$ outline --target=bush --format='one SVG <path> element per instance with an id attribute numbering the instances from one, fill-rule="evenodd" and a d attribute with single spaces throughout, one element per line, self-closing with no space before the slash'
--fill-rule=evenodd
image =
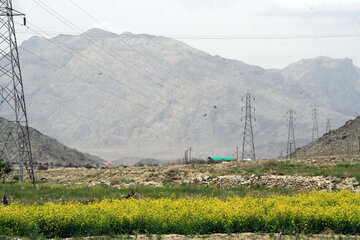
<path id="1" fill-rule="evenodd" d="M 0 159 L 0 178 L 2 178 L 4 184 L 6 178 L 8 174 L 12 172 L 13 170 L 10 164 L 11 163 L 6 162 L 5 163 L 3 159 Z"/>
<path id="2" fill-rule="evenodd" d="M 48 167 L 46 166 L 40 165 L 36 168 L 39 170 L 48 170 Z"/>
<path id="3" fill-rule="evenodd" d="M 83 166 L 85 167 L 83 168 L 90 169 L 96 168 L 96 167 L 90 164 L 87 164 Z"/>

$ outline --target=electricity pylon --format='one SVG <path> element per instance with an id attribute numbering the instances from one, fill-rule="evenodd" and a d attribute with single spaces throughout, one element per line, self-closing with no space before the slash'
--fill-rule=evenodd
<path id="1" fill-rule="evenodd" d="M 313 121 L 312 138 L 312 142 L 314 142 L 318 140 L 319 138 L 318 126 L 317 119 L 317 110 L 316 105 L 313 109 L 312 117 Z"/>
<path id="2" fill-rule="evenodd" d="M 294 132 L 295 126 L 295 121 L 296 119 L 294 117 L 295 113 L 294 111 L 290 109 L 287 113 L 288 115 L 288 132 L 287 149 L 287 153 L 286 158 L 289 160 L 293 159 L 291 158 L 296 158 L 296 153 L 295 136 Z"/>
<path id="3" fill-rule="evenodd" d="M 252 119 L 257 120 L 252 116 L 251 112 L 255 110 L 255 109 L 251 104 L 251 100 L 255 101 L 255 98 L 250 95 L 250 93 L 247 93 L 243 98 L 242 96 L 242 101 L 245 102 L 245 116 L 241 118 L 241 120 L 245 119 L 244 130 L 243 140 L 242 153 L 242 160 L 253 160 L 255 159 L 255 155 L 254 140 L 253 136 Z M 244 108 L 243 106 L 242 110 L 243 112 Z"/>
<path id="4" fill-rule="evenodd" d="M 23 175 L 24 167 L 27 171 L 31 180 L 35 185 L 35 180 L 33 168 L 32 156 L 28 124 L 23 86 L 16 38 L 13 17 L 20 16 L 24 16 L 24 24 L 26 24 L 24 14 L 17 11 L 12 8 L 12 0 L 0 0 L 0 89 L 1 93 L 0 100 L 0 115 L 8 120 L 0 120 L 0 158 L 11 164 L 18 170 L 19 180 L 21 184 L 23 180 Z"/>
<path id="5" fill-rule="evenodd" d="M 326 123 L 326 132 L 324 133 L 329 133 L 331 130 L 331 120 L 328 116 L 327 118 Z"/>

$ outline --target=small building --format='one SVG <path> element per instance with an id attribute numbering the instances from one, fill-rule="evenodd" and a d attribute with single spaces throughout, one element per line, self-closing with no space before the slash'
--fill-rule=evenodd
<path id="1" fill-rule="evenodd" d="M 221 162 L 230 162 L 235 161 L 237 160 L 232 157 L 219 157 L 209 156 L 207 160 L 208 160 L 209 163 L 214 162 L 212 163 Z"/>

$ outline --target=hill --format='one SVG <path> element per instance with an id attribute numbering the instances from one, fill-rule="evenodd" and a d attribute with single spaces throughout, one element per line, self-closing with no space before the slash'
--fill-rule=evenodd
<path id="1" fill-rule="evenodd" d="M 301 60 L 283 69 L 266 69 L 239 61 L 211 55 L 193 48 L 179 41 L 159 36 L 125 33 L 119 35 L 110 33 L 97 29 L 93 29 L 80 35 L 60 35 L 51 39 L 33 37 L 21 44 L 20 52 L 29 120 L 32 126 L 70 146 L 99 156 L 108 160 L 127 159 L 123 164 L 133 164 L 146 157 L 166 160 L 182 158 L 185 150 L 191 145 L 194 158 L 205 158 L 212 155 L 234 156 L 236 147 L 242 145 L 243 123 L 239 120 L 243 114 L 241 97 L 248 91 L 256 97 L 254 130 L 256 154 L 258 158 L 274 157 L 286 149 L 287 132 L 286 125 L 286 112 L 290 107 L 297 112 L 297 122 L 296 137 L 299 145 L 307 144 L 311 138 L 312 118 L 312 107 L 316 104 L 319 110 L 319 124 L 324 123 L 327 116 L 331 116 L 333 125 L 337 127 L 360 112 L 360 107 L 352 102 L 360 102 L 359 72 L 350 59 L 334 59 L 323 57 Z"/>
<path id="2" fill-rule="evenodd" d="M 346 154 L 350 154 L 359 153 L 360 149 L 360 115 L 354 119 L 347 121 L 343 126 L 337 129 L 325 134 L 321 137 L 315 142 L 306 145 L 296 150 L 299 156 L 308 155 L 323 155 Z"/>
<path id="3" fill-rule="evenodd" d="M 103 160 L 95 156 L 88 154 L 79 152 L 75 149 L 70 148 L 62 144 L 56 140 L 43 134 L 37 130 L 30 127 L 29 129 L 30 133 L 31 143 L 33 158 L 33 162 L 35 166 L 39 165 L 60 166 L 97 166 L 103 162 Z M 4 126 L 3 122 L 8 120 L 0 117 L 1 125 Z M 3 139 L 5 138 L 6 131 L 2 131 Z M 9 126 L 14 123 L 9 122 L 5 125 Z"/>

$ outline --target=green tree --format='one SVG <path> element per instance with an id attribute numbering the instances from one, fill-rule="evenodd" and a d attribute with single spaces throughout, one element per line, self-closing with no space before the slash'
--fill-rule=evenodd
<path id="1" fill-rule="evenodd" d="M 6 162 L 2 159 L 0 159 L 0 178 L 2 178 L 4 184 L 7 175 L 12 172 L 12 168 L 10 164 Z"/>

